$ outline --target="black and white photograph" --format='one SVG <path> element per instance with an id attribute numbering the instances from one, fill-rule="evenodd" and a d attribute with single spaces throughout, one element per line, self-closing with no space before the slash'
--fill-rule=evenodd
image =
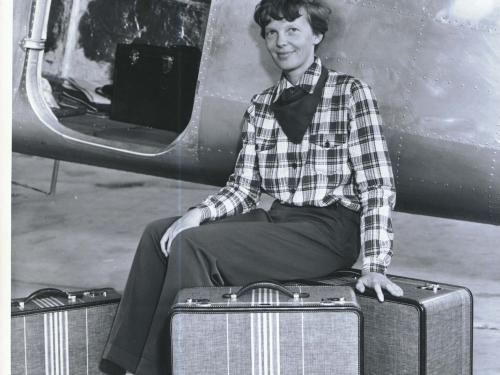
<path id="1" fill-rule="evenodd" d="M 17 375 L 500 375 L 500 0 L 15 0 L 1 4 L 11 23 L 4 81 L 7 91 L 3 141 L 12 143 L 4 155 L 6 165 L 2 190 L 2 262 L 4 304 L 10 299 L 10 338 L 5 338 L 6 370 Z"/>

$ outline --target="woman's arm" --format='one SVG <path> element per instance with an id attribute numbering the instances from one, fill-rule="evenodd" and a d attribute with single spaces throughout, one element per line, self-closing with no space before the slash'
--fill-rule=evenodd
<path id="1" fill-rule="evenodd" d="M 356 287 L 359 291 L 363 292 L 366 286 L 374 289 L 380 301 L 383 301 L 382 289 L 387 289 L 392 295 L 402 295 L 402 290 L 384 275 L 391 260 L 392 255 L 393 237 L 391 213 L 395 203 L 396 195 L 392 168 L 386 143 L 381 130 L 382 123 L 379 114 L 377 102 L 369 86 L 355 79 L 351 87 L 351 97 L 349 106 L 351 115 L 349 145 L 349 155 L 353 167 L 355 180 L 358 188 L 361 207 L 360 227 L 361 243 L 361 249 L 363 256 L 363 275 L 359 280 Z"/>

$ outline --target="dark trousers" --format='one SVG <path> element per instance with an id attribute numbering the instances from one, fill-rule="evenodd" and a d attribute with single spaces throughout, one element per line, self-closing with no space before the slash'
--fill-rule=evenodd
<path id="1" fill-rule="evenodd" d="M 120 373 L 119 367 L 138 375 L 165 375 L 170 373 L 168 314 L 177 292 L 182 288 L 202 286 L 242 285 L 252 282 L 270 279 L 280 281 L 321 277 L 339 269 L 352 266 L 359 254 L 359 214 L 336 204 L 325 208 L 311 207 L 294 207 L 283 205 L 276 201 L 268 212 L 258 209 L 247 214 L 234 216 L 183 231 L 173 241 L 168 259 L 162 254 L 159 242 L 166 230 L 177 218 L 161 219 L 148 225 L 140 241 L 101 363 L 101 368 L 108 373 Z"/>

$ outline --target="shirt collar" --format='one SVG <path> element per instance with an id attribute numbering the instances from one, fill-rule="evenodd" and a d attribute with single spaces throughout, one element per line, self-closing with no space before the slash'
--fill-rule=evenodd
<path id="1" fill-rule="evenodd" d="M 322 69 L 322 65 L 321 61 L 319 57 L 315 56 L 314 61 L 301 77 L 295 86 L 300 87 L 304 90 L 311 94 L 313 93 L 316 85 L 321 75 Z M 282 73 L 281 77 L 276 87 L 273 98 L 273 102 L 277 100 L 280 96 L 283 91 L 284 90 L 293 86 L 294 86 L 286 77 L 285 73 Z"/>

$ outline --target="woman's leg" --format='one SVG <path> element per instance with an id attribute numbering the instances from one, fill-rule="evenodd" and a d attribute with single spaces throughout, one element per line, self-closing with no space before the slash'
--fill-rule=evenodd
<path id="1" fill-rule="evenodd" d="M 284 280 L 320 277 L 328 274 L 337 269 L 349 267 L 356 261 L 359 250 L 359 220 L 357 215 L 332 207 L 325 217 L 321 217 L 325 210 L 293 208 L 291 212 L 286 208 L 273 215 L 277 222 L 257 221 L 222 221 L 186 230 L 178 235 L 172 245 L 168 263 L 168 268 L 160 298 L 141 360 L 135 372 L 138 375 L 164 375 L 169 373 L 169 329 L 168 314 L 176 294 L 182 288 L 201 286 L 226 285 L 240 285 L 265 279 Z"/>
<path id="2" fill-rule="evenodd" d="M 169 218 L 155 221 L 149 224 L 146 228 L 139 243 L 124 291 L 101 362 L 101 370 L 110 374 L 123 374 L 125 369 L 133 372 L 139 363 L 160 295 L 163 287 L 168 261 L 161 251 L 160 240 L 166 230 L 177 218 Z"/>
<path id="3" fill-rule="evenodd" d="M 100 368 L 104 373 L 114 375 L 121 375 L 128 371 L 135 372 L 142 356 L 144 346 L 149 335 L 153 317 L 157 309 L 167 270 L 168 261 L 161 251 L 160 240 L 168 228 L 178 217 L 156 220 L 149 224 L 145 229 L 139 242 L 129 275 L 117 313 L 115 317 L 109 337 L 103 353 Z M 267 214 L 264 210 L 255 210 L 248 214 L 234 216 L 221 221 L 254 221 L 258 220 L 269 221 Z"/>

